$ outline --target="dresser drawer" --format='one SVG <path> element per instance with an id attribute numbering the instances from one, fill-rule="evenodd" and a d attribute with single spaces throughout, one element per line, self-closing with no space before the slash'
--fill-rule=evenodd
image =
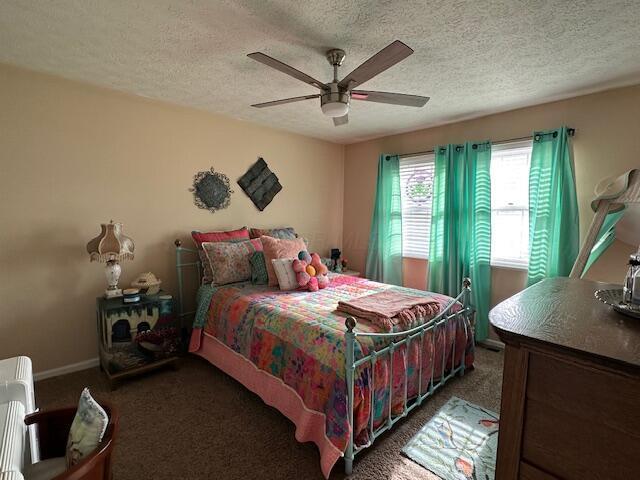
<path id="1" fill-rule="evenodd" d="M 547 473 L 525 462 L 521 461 L 519 467 L 519 480 L 559 480 L 558 478 Z"/>
<path id="2" fill-rule="evenodd" d="M 530 353 L 528 369 L 522 442 L 522 458 L 525 462 L 561 478 L 572 479 L 622 479 L 637 478 L 638 467 L 632 460 L 640 449 L 640 383 L 637 379 L 603 369 L 599 369 L 577 362 L 566 361 L 542 354 Z"/>

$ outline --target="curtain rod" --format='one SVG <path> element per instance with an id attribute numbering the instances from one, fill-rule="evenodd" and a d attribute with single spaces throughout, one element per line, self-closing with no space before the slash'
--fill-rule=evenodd
<path id="1" fill-rule="evenodd" d="M 511 143 L 520 141 L 531 140 L 533 139 L 533 135 L 521 137 L 502 140 L 490 143 L 493 145 L 499 145 Z M 408 158 L 416 156 L 419 156 L 436 153 L 434 149 L 426 151 L 414 152 L 403 154 L 397 155 L 401 158 Z M 575 128 L 568 128 L 567 132 L 569 136 L 575 136 Z"/>

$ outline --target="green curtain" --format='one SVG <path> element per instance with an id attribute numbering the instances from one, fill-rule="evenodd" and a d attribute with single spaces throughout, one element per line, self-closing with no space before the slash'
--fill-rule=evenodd
<path id="1" fill-rule="evenodd" d="M 429 290 L 455 296 L 460 292 L 464 276 L 472 280 L 471 303 L 476 312 L 476 340 L 480 341 L 486 339 L 489 330 L 488 315 L 491 287 L 490 257 L 491 253 L 491 189 L 490 174 L 491 146 L 489 142 L 481 143 L 470 143 L 435 148 L 435 167 L 429 262 Z"/>
<path id="2" fill-rule="evenodd" d="M 615 226 L 624 215 L 626 207 L 618 211 L 607 214 L 598 235 L 595 243 L 591 251 L 584 270 L 583 277 L 589 269 L 598 259 L 603 252 L 612 244 L 615 239 Z"/>
<path id="3" fill-rule="evenodd" d="M 375 281 L 402 286 L 403 281 L 402 262 L 402 215 L 399 164 L 399 157 L 395 155 L 383 155 L 379 157 L 376 197 L 371 228 L 366 265 L 366 277 Z"/>
<path id="4" fill-rule="evenodd" d="M 559 129 L 534 133 L 529 182 L 529 262 L 527 282 L 528 287 L 547 277 L 568 276 L 578 253 L 579 247 L 579 220 L 572 158 L 567 128 L 563 127 Z"/>

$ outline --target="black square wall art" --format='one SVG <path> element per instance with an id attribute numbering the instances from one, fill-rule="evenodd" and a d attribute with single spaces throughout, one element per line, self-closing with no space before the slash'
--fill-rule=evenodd
<path id="1" fill-rule="evenodd" d="M 256 207 L 262 212 L 282 188 L 277 176 L 269 169 L 267 164 L 263 158 L 259 158 L 257 162 L 237 181 L 242 189 L 253 202 Z"/>

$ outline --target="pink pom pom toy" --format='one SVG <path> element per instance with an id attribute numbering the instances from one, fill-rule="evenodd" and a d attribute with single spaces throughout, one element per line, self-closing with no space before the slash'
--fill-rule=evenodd
<path id="1" fill-rule="evenodd" d="M 299 286 L 303 289 L 305 288 L 312 292 L 325 288 L 329 285 L 330 280 L 327 274 L 328 270 L 327 266 L 322 263 L 321 258 L 317 253 L 310 254 L 304 250 L 299 252 L 298 258 L 293 260 L 292 267 L 296 275 L 296 280 Z"/>
<path id="2" fill-rule="evenodd" d="M 318 280 L 318 285 L 319 289 L 323 289 L 327 287 L 329 285 L 330 281 L 328 276 L 326 275 L 319 275 L 316 277 Z"/>
<path id="3" fill-rule="evenodd" d="M 303 261 L 309 264 L 311 263 L 312 259 L 311 255 L 305 250 L 301 251 L 300 251 L 298 255 L 298 259 Z"/>
<path id="4" fill-rule="evenodd" d="M 305 271 L 307 265 L 305 261 L 297 259 L 294 259 L 292 263 L 292 267 L 295 273 L 296 272 L 297 273 Z"/>
<path id="5" fill-rule="evenodd" d="M 314 254 L 311 254 L 311 264 L 317 270 L 322 264 L 320 256 L 316 253 L 312 253 Z"/>
<path id="6" fill-rule="evenodd" d="M 296 274 L 296 278 L 297 282 L 300 287 L 304 287 L 307 286 L 311 278 L 308 273 L 304 272 L 306 271 L 301 271 Z"/>

